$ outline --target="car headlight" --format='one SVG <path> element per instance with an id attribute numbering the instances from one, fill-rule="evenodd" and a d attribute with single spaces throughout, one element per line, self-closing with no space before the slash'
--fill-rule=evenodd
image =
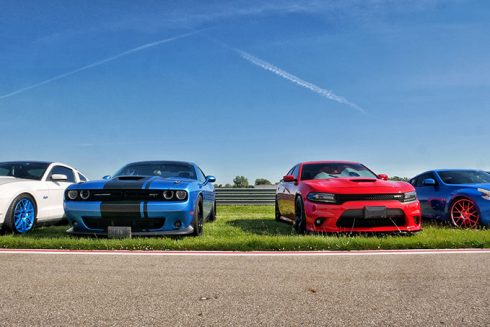
<path id="1" fill-rule="evenodd" d="M 176 198 L 179 200 L 183 200 L 187 197 L 187 193 L 186 191 L 178 190 L 180 191 L 176 191 Z"/>
<path id="2" fill-rule="evenodd" d="M 78 194 L 79 194 L 77 190 L 71 190 L 67 192 L 67 195 L 68 199 L 72 200 L 76 200 L 78 198 Z"/>
<path id="3" fill-rule="evenodd" d="M 335 194 L 327 193 L 320 193 L 312 192 L 314 193 L 310 193 L 307 195 L 307 199 L 313 202 L 332 203 L 336 203 L 335 196 Z"/>
<path id="4" fill-rule="evenodd" d="M 490 200 L 490 190 L 488 190 L 481 188 L 476 189 L 481 193 L 482 193 L 482 198 L 486 200 Z"/>
<path id="5" fill-rule="evenodd" d="M 81 189 L 80 194 L 81 199 L 86 200 L 90 197 L 90 191 L 88 190 L 82 190 Z"/>
<path id="6" fill-rule="evenodd" d="M 163 197 L 167 200 L 171 200 L 173 198 L 174 194 L 174 192 L 170 190 L 167 190 L 163 192 Z"/>
<path id="7" fill-rule="evenodd" d="M 417 200 L 417 196 L 415 191 L 410 192 L 404 193 L 403 203 L 404 202 L 413 202 Z"/>

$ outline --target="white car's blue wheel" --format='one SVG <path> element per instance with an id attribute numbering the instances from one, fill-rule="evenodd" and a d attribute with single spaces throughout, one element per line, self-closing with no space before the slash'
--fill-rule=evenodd
<path id="1" fill-rule="evenodd" d="M 18 234 L 23 234 L 28 232 L 33 229 L 36 219 L 36 209 L 35 202 L 31 196 L 26 194 L 24 194 L 19 196 L 15 199 L 10 207 L 6 218 L 7 218 L 5 223 L 8 230 Z"/>

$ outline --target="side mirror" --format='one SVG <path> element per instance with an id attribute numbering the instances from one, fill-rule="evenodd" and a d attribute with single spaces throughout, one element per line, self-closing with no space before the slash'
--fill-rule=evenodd
<path id="1" fill-rule="evenodd" d="M 61 174 L 54 174 L 51 176 L 51 180 L 54 181 L 60 182 L 63 181 L 67 181 L 68 179 L 67 175 Z"/>
<path id="2" fill-rule="evenodd" d="M 206 176 L 206 182 L 208 183 L 212 183 L 216 182 L 216 177 L 212 176 Z"/>
<path id="3" fill-rule="evenodd" d="M 111 176 L 109 175 L 105 175 L 107 176 L 103 176 L 102 179 L 105 180 L 110 180 L 111 178 Z"/>
<path id="4" fill-rule="evenodd" d="M 422 184 L 425 186 L 435 186 L 436 184 L 435 180 L 430 178 L 426 179 L 424 179 Z"/>
<path id="5" fill-rule="evenodd" d="M 296 178 L 292 175 L 286 175 L 283 177 L 283 181 L 286 182 L 295 182 L 296 180 Z"/>
<path id="6" fill-rule="evenodd" d="M 379 174 L 378 177 L 382 180 L 387 181 L 389 179 L 388 175 L 384 174 Z"/>

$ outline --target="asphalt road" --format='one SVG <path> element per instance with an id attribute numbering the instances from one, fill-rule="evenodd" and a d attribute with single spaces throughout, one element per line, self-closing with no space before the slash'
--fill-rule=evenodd
<path id="1" fill-rule="evenodd" d="M 208 256 L 140 256 L 5 254 L 0 256 L 0 325 L 10 326 L 21 325 L 65 326 L 69 325 L 128 326 L 158 325 L 163 326 L 291 326 L 309 325 L 332 326 L 490 326 L 490 253 L 472 254 L 427 254 L 360 256 L 258 256 L 254 257 Z"/>

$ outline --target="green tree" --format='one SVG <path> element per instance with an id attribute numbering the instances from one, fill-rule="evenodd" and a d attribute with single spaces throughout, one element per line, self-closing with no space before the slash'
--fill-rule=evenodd
<path id="1" fill-rule="evenodd" d="M 272 185 L 272 183 L 268 180 L 264 178 L 259 178 L 255 180 L 255 185 Z"/>
<path id="2" fill-rule="evenodd" d="M 390 177 L 389 180 L 394 181 L 403 181 L 407 182 L 409 179 L 406 177 L 392 176 L 394 177 Z"/>
<path id="3" fill-rule="evenodd" d="M 248 179 L 246 177 L 242 176 L 236 176 L 233 181 L 234 185 L 233 187 L 238 188 L 247 188 L 249 185 Z"/>

